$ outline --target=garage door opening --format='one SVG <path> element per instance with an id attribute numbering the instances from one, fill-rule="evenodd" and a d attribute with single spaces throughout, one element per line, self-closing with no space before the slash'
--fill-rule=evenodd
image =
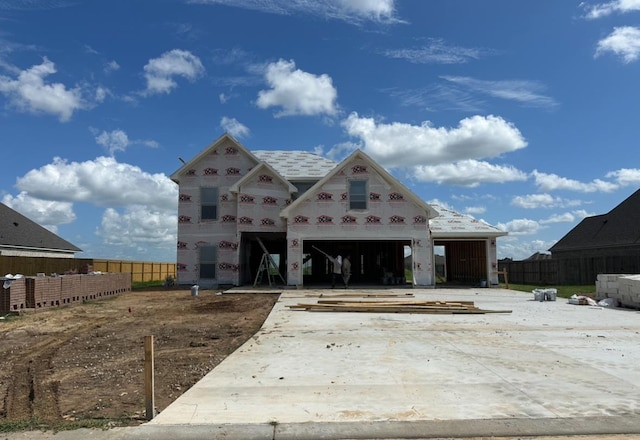
<path id="1" fill-rule="evenodd" d="M 340 255 L 344 258 L 349 254 L 351 262 L 351 278 L 349 284 L 353 286 L 380 285 L 410 285 L 412 278 L 407 276 L 406 266 L 408 257 L 410 265 L 410 240 L 370 241 L 330 241 L 306 240 L 303 245 L 303 285 L 331 285 L 332 263 L 323 253 L 333 256 Z M 407 258 L 407 248 L 409 249 L 409 254 Z"/>

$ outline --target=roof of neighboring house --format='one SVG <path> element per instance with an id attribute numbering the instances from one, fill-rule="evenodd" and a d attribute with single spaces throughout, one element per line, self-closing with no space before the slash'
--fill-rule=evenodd
<path id="1" fill-rule="evenodd" d="M 4 204 L 0 203 L 0 246 L 32 250 L 32 249 L 74 252 L 81 252 L 82 250 L 21 214 Z"/>
<path id="2" fill-rule="evenodd" d="M 431 219 L 429 223 L 431 232 L 434 239 L 445 237 L 476 237 L 480 235 L 488 237 L 496 237 L 508 235 L 508 233 L 484 222 L 448 209 L 438 205 L 431 205 L 439 214 L 439 216 Z"/>
<path id="3" fill-rule="evenodd" d="M 640 190 L 638 190 L 606 214 L 599 215 L 585 218 L 554 245 L 549 250 L 553 252 L 594 248 L 636 245 L 640 245 Z"/>
<path id="4" fill-rule="evenodd" d="M 552 258 L 551 254 L 537 252 L 522 261 L 535 261 L 551 259 Z"/>
<path id="5" fill-rule="evenodd" d="M 272 151 L 266 150 L 255 150 L 251 152 L 259 159 L 267 163 L 286 179 L 290 181 L 301 180 L 319 180 L 328 174 L 337 164 L 336 162 L 322 157 L 316 154 L 304 151 L 292 151 L 276 150 Z"/>

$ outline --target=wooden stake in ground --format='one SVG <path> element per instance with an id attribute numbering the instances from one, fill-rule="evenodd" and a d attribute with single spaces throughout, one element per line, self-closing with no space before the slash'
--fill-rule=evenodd
<path id="1" fill-rule="evenodd" d="M 146 419 L 149 421 L 153 419 L 155 415 L 155 406 L 154 383 L 154 357 L 153 336 L 145 336 L 144 340 L 145 362 L 145 393 L 146 415 Z"/>

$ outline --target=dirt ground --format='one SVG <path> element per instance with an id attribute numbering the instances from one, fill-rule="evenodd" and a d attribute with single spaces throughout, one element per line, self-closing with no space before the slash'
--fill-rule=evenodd
<path id="1" fill-rule="evenodd" d="M 132 292 L 108 299 L 25 313 L 20 316 L 0 318 L 0 396 L 0 423 L 34 419 L 53 424 L 68 423 L 84 419 L 116 419 L 119 424 L 137 424 L 145 421 L 144 370 L 144 336 L 153 335 L 155 356 L 155 402 L 157 410 L 161 411 L 258 331 L 277 299 L 277 294 L 217 294 L 213 291 L 202 290 L 194 298 L 189 290 L 155 290 Z"/>

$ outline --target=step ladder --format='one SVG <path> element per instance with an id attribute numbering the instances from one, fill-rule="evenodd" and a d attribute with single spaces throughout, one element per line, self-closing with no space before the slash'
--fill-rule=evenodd
<path id="1" fill-rule="evenodd" d="M 256 236 L 256 238 L 262 249 L 263 253 L 253 286 L 255 287 L 262 283 L 263 278 L 265 271 L 266 273 L 268 282 L 270 287 L 274 284 L 274 276 L 272 273 L 271 268 L 273 268 L 284 285 L 286 285 L 286 282 L 283 277 L 280 273 L 277 265 L 268 251 L 266 247 L 260 238 Z"/>

